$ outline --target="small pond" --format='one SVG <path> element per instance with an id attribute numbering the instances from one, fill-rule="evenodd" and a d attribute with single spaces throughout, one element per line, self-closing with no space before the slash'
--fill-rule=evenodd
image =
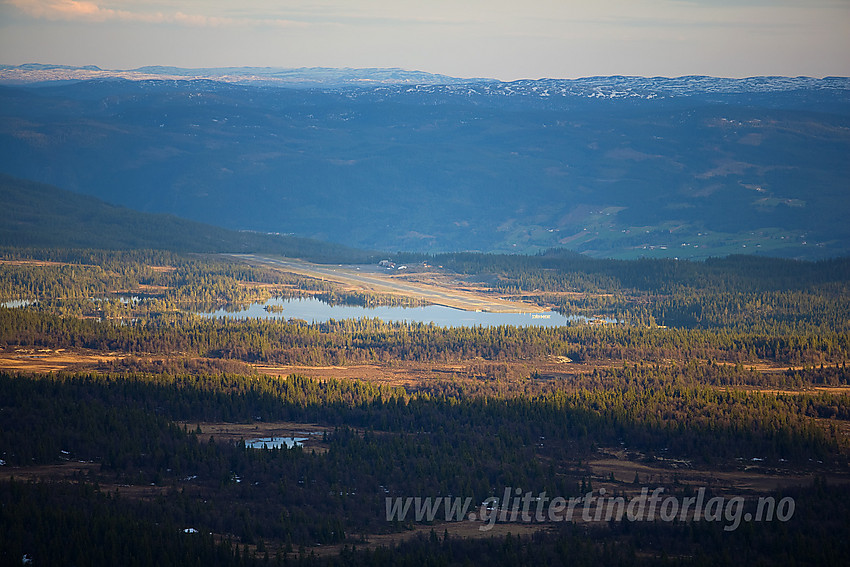
<path id="1" fill-rule="evenodd" d="M 4 302 L 0 302 L 0 307 L 11 308 L 19 308 L 26 307 L 35 303 L 34 301 L 28 300 L 11 300 Z"/>
<path id="2" fill-rule="evenodd" d="M 302 446 L 303 442 L 308 439 L 305 437 L 265 437 L 244 441 L 247 448 L 261 449 L 265 448 L 270 449 L 278 449 L 283 447 L 292 448 L 295 446 Z"/>

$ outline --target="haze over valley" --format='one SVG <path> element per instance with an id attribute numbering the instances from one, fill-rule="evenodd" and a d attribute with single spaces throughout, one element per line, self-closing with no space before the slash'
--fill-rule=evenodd
<path id="1" fill-rule="evenodd" d="M 372 250 L 435 252 L 471 250 L 528 254 L 551 248 L 566 248 L 597 257 L 653 257 L 704 258 L 742 252 L 811 259 L 840 255 L 850 250 L 848 182 L 850 171 L 850 80 L 768 77 L 750 79 L 605 77 L 571 80 L 501 81 L 460 79 L 397 70 L 267 69 L 192 70 L 148 68 L 128 73 L 99 71 L 99 79 L 79 80 L 94 70 L 32 65 L 0 69 L 0 171 L 85 194 L 140 211 L 166 213 L 235 230 L 293 234 Z"/>

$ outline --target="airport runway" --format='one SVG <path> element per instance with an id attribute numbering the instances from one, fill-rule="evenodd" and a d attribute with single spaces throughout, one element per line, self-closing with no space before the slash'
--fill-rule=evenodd
<path id="1" fill-rule="evenodd" d="M 502 313 L 536 313 L 546 311 L 537 305 L 511 301 L 434 285 L 409 282 L 400 279 L 397 272 L 390 272 L 376 266 L 368 265 L 333 265 L 315 264 L 298 260 L 266 257 L 252 254 L 232 254 L 231 256 L 255 265 L 262 265 L 301 275 L 327 280 L 373 292 L 401 295 L 423 300 L 433 304 L 471 311 Z"/>

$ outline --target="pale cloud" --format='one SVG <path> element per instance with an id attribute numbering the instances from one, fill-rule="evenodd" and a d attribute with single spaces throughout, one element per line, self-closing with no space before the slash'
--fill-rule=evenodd
<path id="1" fill-rule="evenodd" d="M 196 27 L 243 26 L 258 25 L 276 27 L 304 27 L 306 23 L 283 18 L 263 18 L 215 16 L 195 13 L 189 14 L 182 11 L 143 10 L 139 9 L 135 10 L 112 8 L 103 3 L 98 3 L 82 0 L 4 0 L 3 3 L 13 6 L 26 15 L 36 19 L 91 22 L 100 23 L 113 21 L 158 24 L 173 24 Z M 145 3 L 128 3 L 135 8 Z"/>
<path id="2" fill-rule="evenodd" d="M 13 6 L 28 16 L 39 19 L 58 20 L 70 20 L 100 22 L 112 20 L 132 20 L 156 23 L 164 21 L 164 15 L 157 13 L 138 13 L 101 7 L 93 2 L 74 0 L 6 0 L 5 3 Z"/>
<path id="3" fill-rule="evenodd" d="M 850 71 L 850 0 L 488 0 L 0 0 L 0 52 L 8 62 L 37 60 L 70 64 L 94 64 L 116 68 L 159 63 L 193 67 L 253 65 L 262 66 L 402 67 L 462 76 L 488 76 L 504 79 L 547 76 L 568 77 L 602 74 L 632 74 L 655 75 L 705 74 L 728 76 L 767 74 L 847 75 Z"/>
<path id="4" fill-rule="evenodd" d="M 518 34 L 566 31 L 563 26 L 580 26 L 605 28 L 612 33 L 620 33 L 629 28 L 646 28 L 725 26 L 731 27 L 760 26 L 793 23 L 798 15 L 807 12 L 806 8 L 789 0 L 749 0 L 740 5 L 714 0 L 598 0 L 591 2 L 580 0 L 529 0 L 519 3 L 514 0 L 432 0 L 425 2 L 406 0 L 362 0 L 342 3 L 332 0 L 252 0 L 237 2 L 222 0 L 0 0 L 34 19 L 104 23 L 112 21 L 204 27 L 241 26 L 264 27 L 348 26 L 359 28 L 370 27 L 377 29 L 395 26 L 443 29 L 447 26 L 468 32 Z M 809 0 L 814 5 L 847 7 L 847 0 Z"/>
<path id="5" fill-rule="evenodd" d="M 447 2 L 439 0 L 421 4 L 401 1 L 373 0 L 361 0 L 356 3 L 339 4 L 335 2 L 296 0 L 283 1 L 257 0 L 246 2 L 235 2 L 231 0 L 208 0 L 200 2 L 189 0 L 153 0 L 147 1 L 129 0 L 0 0 L 0 4 L 12 5 L 20 12 L 34 19 L 61 21 L 101 22 L 116 21 L 152 23 L 169 23 L 196 26 L 262 26 L 275 27 L 334 26 L 450 25 L 480 24 L 488 20 L 493 11 L 484 4 Z"/>

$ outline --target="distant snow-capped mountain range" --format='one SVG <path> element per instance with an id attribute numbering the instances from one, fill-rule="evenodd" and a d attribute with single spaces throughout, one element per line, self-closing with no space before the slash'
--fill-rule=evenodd
<path id="1" fill-rule="evenodd" d="M 806 77 L 754 77 L 739 79 L 702 76 L 685 76 L 676 78 L 625 76 L 598 76 L 575 79 L 555 79 L 521 80 L 510 82 L 481 82 L 462 85 L 455 84 L 439 85 L 418 85 L 412 88 L 430 91 L 438 88 L 448 92 L 463 92 L 480 95 L 555 97 L 578 96 L 592 98 L 635 98 L 650 99 L 658 97 L 686 96 L 695 94 L 720 93 L 724 94 L 824 90 L 850 90 L 850 77 L 829 77 L 821 79 Z"/>
<path id="2" fill-rule="evenodd" d="M 566 97 L 577 96 L 591 98 L 634 98 L 647 99 L 713 93 L 725 94 L 823 90 L 850 90 L 850 77 L 827 77 L 823 78 L 766 76 L 737 79 L 702 76 L 686 76 L 678 77 L 600 76 L 575 79 L 530 79 L 505 82 L 487 78 L 459 78 L 438 74 L 394 68 L 303 68 L 235 67 L 190 69 L 164 66 L 150 66 L 129 70 L 108 70 L 93 66 L 78 67 L 41 64 L 0 65 L 0 84 L 15 85 L 52 83 L 104 79 L 151 80 L 209 80 L 238 85 L 258 85 L 318 89 L 383 88 L 433 94 L 448 94 L 476 96 Z"/>

